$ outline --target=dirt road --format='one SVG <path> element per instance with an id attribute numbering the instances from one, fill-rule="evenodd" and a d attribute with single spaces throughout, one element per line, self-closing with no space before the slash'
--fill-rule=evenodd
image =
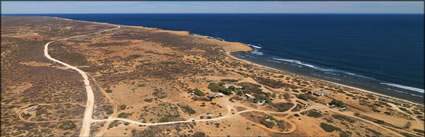
<path id="1" fill-rule="evenodd" d="M 55 41 L 51 41 L 45 44 L 44 52 L 44 55 L 47 59 L 65 66 L 70 69 L 77 71 L 83 78 L 84 84 L 86 89 L 87 97 L 86 105 L 82 126 L 80 133 L 80 136 L 84 137 L 88 137 L 90 132 L 90 126 L 92 122 L 93 109 L 94 105 L 94 96 L 92 88 L 90 85 L 90 82 L 86 73 L 83 71 L 74 66 L 70 65 L 66 63 L 51 57 L 48 52 L 48 47 L 50 43 L 55 42 Z M 121 28 L 118 26 L 119 27 L 115 28 L 99 31 L 93 33 L 81 35 L 79 35 L 67 38 L 61 39 L 56 41 L 61 41 L 79 37 L 81 37 L 94 34 L 113 30 Z"/>

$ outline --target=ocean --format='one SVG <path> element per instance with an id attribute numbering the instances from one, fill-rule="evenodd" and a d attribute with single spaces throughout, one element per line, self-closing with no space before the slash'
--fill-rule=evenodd
<path id="1" fill-rule="evenodd" d="M 264 65 L 300 74 L 314 77 L 369 90 L 380 93 L 420 103 L 424 102 L 424 14 L 418 14 L 42 14 L 37 16 L 52 16 L 73 19 L 125 25 L 152 27 L 169 30 L 180 30 L 189 31 L 195 35 L 204 35 L 223 40 L 248 44 L 253 48 L 253 52 L 246 52 L 234 53 L 235 56 Z"/>

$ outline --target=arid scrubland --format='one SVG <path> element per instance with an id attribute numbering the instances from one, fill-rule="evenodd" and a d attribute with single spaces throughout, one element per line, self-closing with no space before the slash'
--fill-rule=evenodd
<path id="1" fill-rule="evenodd" d="M 188 32 L 169 31 L 142 27 L 122 26 L 116 30 L 52 43 L 49 48 L 49 52 L 52 57 L 77 67 L 88 73 L 95 95 L 95 106 L 93 118 L 99 121 L 92 124 L 91 136 L 318 136 L 424 136 L 424 105 L 362 91 L 313 78 L 298 75 L 265 67 L 231 57 L 230 52 L 244 52 L 252 50 L 247 46 L 240 43 L 228 42 L 192 35 Z M 115 25 L 70 20 L 48 17 L 2 17 L 1 36 L 1 74 L 1 111 L 1 136 L 79 136 L 86 99 L 83 81 L 78 73 L 47 60 L 43 55 L 43 45 L 49 41 L 89 33 L 104 29 L 114 28 Z M 130 123 L 122 120 L 102 121 L 111 118 L 121 118 L 144 123 L 158 123 L 158 125 L 146 125 Z M 395 99 L 403 104 L 393 103 Z M 181 123 L 172 123 L 177 121 L 186 121 Z"/>

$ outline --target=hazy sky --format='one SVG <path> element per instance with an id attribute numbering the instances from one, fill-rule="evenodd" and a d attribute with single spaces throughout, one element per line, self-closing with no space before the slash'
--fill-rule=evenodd
<path id="1" fill-rule="evenodd" d="M 210 1 L 206 2 L 197 2 L 193 1 L 179 2 L 155 2 L 151 1 L 139 2 L 74 2 L 50 2 L 46 1 L 26 2 L 5 2 L 1 1 L 1 10 L 2 14 L 19 13 L 419 13 L 424 14 L 424 1 L 412 2 L 373 2 L 369 1 L 359 2 L 348 1 L 336 2 L 292 2 L 262 2 L 258 1 L 250 2 L 214 2 Z"/>

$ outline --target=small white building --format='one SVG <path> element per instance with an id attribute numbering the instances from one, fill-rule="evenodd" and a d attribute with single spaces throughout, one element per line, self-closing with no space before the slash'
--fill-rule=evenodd
<path id="1" fill-rule="evenodd" d="M 223 93 L 219 93 L 214 96 L 216 97 L 224 97 L 224 94 Z"/>
<path id="2" fill-rule="evenodd" d="M 230 88 L 228 87 L 232 86 L 237 89 L 241 89 L 243 87 L 238 85 L 228 83 L 223 85 L 225 88 Z"/>
<path id="3" fill-rule="evenodd" d="M 315 91 L 311 92 L 315 95 L 320 96 L 328 96 L 332 93 L 330 93 L 326 91 L 318 90 L 319 91 Z"/>
<path id="4" fill-rule="evenodd" d="M 262 105 L 265 103 L 265 100 L 261 100 L 257 102 L 257 104 Z"/>
<path id="5" fill-rule="evenodd" d="M 210 98 L 215 98 L 217 96 L 214 94 L 208 94 L 207 97 Z"/>
<path id="6" fill-rule="evenodd" d="M 246 97 L 250 99 L 253 98 L 252 95 L 248 94 L 245 94 Z"/>
<path id="7" fill-rule="evenodd" d="M 314 104 L 314 102 L 310 101 L 298 100 L 297 98 L 296 102 L 297 102 L 304 106 L 304 108 L 306 108 Z"/>

